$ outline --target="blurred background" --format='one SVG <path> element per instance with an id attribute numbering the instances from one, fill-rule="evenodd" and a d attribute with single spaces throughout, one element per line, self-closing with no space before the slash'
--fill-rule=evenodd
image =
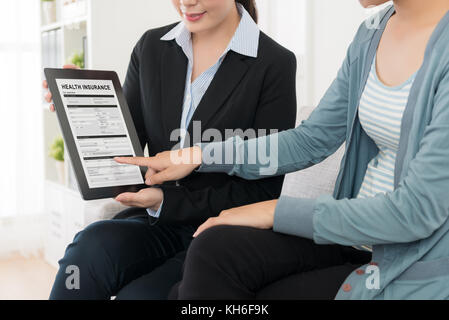
<path id="1" fill-rule="evenodd" d="M 0 0 L 0 222 L 0 299 L 47 299 L 56 272 L 57 262 L 76 233 L 94 221 L 110 218 L 121 209 L 113 200 L 84 202 L 79 195 L 55 115 L 50 113 L 43 99 L 42 81 L 44 67 L 59 67 L 67 63 L 77 64 L 80 68 L 116 70 L 123 82 L 133 46 L 146 30 L 175 22 L 179 19 L 169 0 Z M 298 75 L 298 100 L 300 106 L 315 106 L 335 76 L 350 43 L 360 23 L 371 15 L 375 9 L 362 9 L 357 0 L 257 0 L 261 30 L 297 54 L 299 64 Z"/>

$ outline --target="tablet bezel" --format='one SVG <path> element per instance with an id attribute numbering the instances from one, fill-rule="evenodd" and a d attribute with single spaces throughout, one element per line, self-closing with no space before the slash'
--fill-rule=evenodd
<path id="1" fill-rule="evenodd" d="M 93 200 L 109 198 L 114 198 L 118 195 L 125 192 L 136 192 L 148 186 L 144 184 L 98 188 L 89 188 L 88 182 L 84 172 L 80 156 L 78 153 L 75 141 L 63 103 L 60 92 L 55 79 L 105 80 L 111 80 L 124 117 L 127 128 L 135 154 L 139 157 L 143 157 L 144 153 L 137 134 L 131 114 L 118 77 L 117 73 L 113 71 L 85 70 L 63 69 L 58 69 L 46 68 L 44 71 L 53 100 L 55 107 L 58 120 L 69 156 L 72 163 L 81 195 L 84 200 Z M 144 182 L 144 177 L 145 173 L 144 168 L 140 168 Z"/>

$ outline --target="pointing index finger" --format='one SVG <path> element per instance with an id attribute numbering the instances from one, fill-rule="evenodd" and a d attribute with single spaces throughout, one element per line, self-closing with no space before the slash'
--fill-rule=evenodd
<path id="1" fill-rule="evenodd" d="M 114 158 L 115 161 L 122 164 L 126 164 L 139 166 L 148 167 L 150 163 L 151 162 L 147 159 L 149 158 L 141 157 L 118 157 Z"/>

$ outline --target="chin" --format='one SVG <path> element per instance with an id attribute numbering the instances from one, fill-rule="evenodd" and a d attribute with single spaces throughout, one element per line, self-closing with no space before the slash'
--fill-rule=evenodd
<path id="1" fill-rule="evenodd" d="M 188 30 L 192 33 L 198 33 L 200 32 L 205 29 L 201 27 L 196 25 L 192 25 L 191 23 L 185 21 L 185 25 Z"/>
<path id="2" fill-rule="evenodd" d="M 359 0 L 360 4 L 365 8 L 376 6 L 383 4 L 389 1 L 390 0 Z"/>
<path id="3" fill-rule="evenodd" d="M 185 25 L 188 30 L 192 33 L 200 33 L 209 29 L 210 29 L 210 27 L 204 23 L 194 23 L 184 20 Z"/>

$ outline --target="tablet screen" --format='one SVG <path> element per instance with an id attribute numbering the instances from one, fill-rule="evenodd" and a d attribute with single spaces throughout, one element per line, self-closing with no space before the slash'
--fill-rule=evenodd
<path id="1" fill-rule="evenodd" d="M 114 88 L 113 81 L 109 80 L 67 79 L 55 79 L 67 116 L 88 184 L 90 189 L 109 187 L 133 185 L 144 183 L 141 172 L 139 167 L 119 164 L 114 161 L 114 157 L 132 157 L 136 156 Z"/>

